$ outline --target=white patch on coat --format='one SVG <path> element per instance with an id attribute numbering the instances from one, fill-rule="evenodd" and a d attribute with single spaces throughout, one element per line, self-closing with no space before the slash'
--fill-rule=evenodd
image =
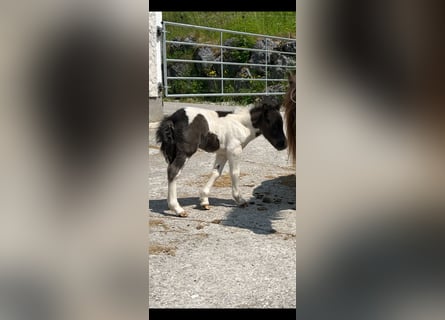
<path id="1" fill-rule="evenodd" d="M 186 107 L 185 111 L 190 124 L 199 113 L 205 118 L 209 126 L 209 132 L 216 134 L 220 143 L 220 149 L 234 148 L 231 144 L 236 143 L 242 144 L 242 147 L 246 146 L 249 142 L 255 138 L 255 133 L 256 129 L 254 129 L 250 118 L 250 109 L 246 108 L 235 113 L 229 114 L 224 117 L 219 117 L 216 111 L 191 107 Z M 226 144 L 230 142 L 230 146 Z"/>

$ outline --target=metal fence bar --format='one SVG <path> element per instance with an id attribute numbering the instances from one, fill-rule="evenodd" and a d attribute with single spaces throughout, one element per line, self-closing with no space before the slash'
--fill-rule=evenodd
<path id="1" fill-rule="evenodd" d="M 283 79 L 275 79 L 255 78 L 234 78 L 214 77 L 173 77 L 167 76 L 167 79 L 172 80 L 194 80 L 192 79 L 199 80 L 215 80 L 234 81 L 265 81 L 263 82 L 270 81 L 283 81 Z"/>
<path id="2" fill-rule="evenodd" d="M 199 97 L 203 97 L 208 96 L 212 97 L 231 96 L 254 96 L 252 95 L 259 96 L 265 96 L 275 94 L 279 95 L 283 95 L 286 93 L 284 92 L 268 92 L 270 93 L 263 92 L 243 93 L 239 92 L 241 93 L 210 93 L 200 94 L 196 93 L 188 94 L 170 94 L 169 97 L 195 97 L 193 96 Z"/>
<path id="3" fill-rule="evenodd" d="M 220 63 L 221 69 L 221 93 L 224 94 L 224 82 L 223 78 L 224 72 L 224 63 L 222 63 L 223 61 L 223 33 L 224 32 L 220 31 L 220 46 L 221 44 L 220 53 L 221 65 Z"/>
<path id="4" fill-rule="evenodd" d="M 284 40 L 289 40 L 292 38 L 288 38 L 276 36 L 272 36 L 261 34 L 245 32 L 224 29 L 211 27 L 200 26 L 181 23 L 166 21 L 164 21 L 164 25 L 172 25 L 186 27 L 190 27 L 192 28 L 205 30 L 212 31 L 218 31 L 226 33 L 236 34 L 243 35 L 247 35 L 257 37 L 266 37 L 271 39 Z"/>
<path id="5" fill-rule="evenodd" d="M 269 58 L 272 53 L 276 53 L 285 56 L 296 56 L 296 52 L 281 51 L 272 49 L 269 44 L 269 40 L 275 40 L 295 42 L 295 39 L 275 36 L 230 30 L 201 26 L 192 25 L 167 21 L 163 21 L 162 40 L 163 38 L 163 55 L 162 59 L 164 72 L 163 77 L 164 93 L 165 97 L 198 97 L 245 96 L 282 95 L 286 92 L 271 92 L 268 83 L 275 82 L 287 82 L 287 79 L 283 79 L 269 78 L 270 74 L 270 68 L 294 69 L 296 65 L 271 64 Z M 205 30 L 219 33 L 219 44 L 209 43 L 202 43 L 172 40 L 167 40 L 168 26 Z M 168 58 L 167 45 L 181 45 L 199 47 L 219 48 L 220 59 L 215 60 L 200 60 L 173 58 Z M 219 77 L 191 76 L 168 76 L 169 69 L 168 64 L 175 63 L 218 65 L 220 66 L 220 73 Z M 211 80 L 220 82 L 220 88 L 216 89 L 221 92 L 193 93 L 182 92 L 180 93 L 169 93 L 173 90 L 176 90 L 176 83 L 173 88 L 170 82 L 177 80 L 186 80 L 207 81 Z M 265 40 L 265 49 L 255 48 L 249 48 L 225 45 L 223 43 L 224 34 L 250 36 L 263 39 Z M 265 63 L 252 63 L 224 61 L 224 53 L 231 50 L 254 52 L 262 52 L 265 56 Z M 265 92 L 225 92 L 225 81 L 238 81 L 242 82 L 249 81 L 260 81 L 265 83 Z M 252 77 L 247 68 L 248 78 L 241 74 L 239 78 L 230 77 L 226 79 L 224 65 L 232 66 L 255 67 L 259 67 L 264 68 L 264 74 L 260 77 Z M 216 88 L 205 88 L 211 92 Z M 185 90 L 188 89 L 186 84 Z"/>
<path id="6" fill-rule="evenodd" d="M 166 58 L 167 60 L 167 51 L 166 44 L 167 46 L 166 37 L 165 22 L 163 22 L 162 34 L 162 38 L 163 42 L 162 46 L 163 74 L 163 92 L 164 96 L 169 96 L 168 89 L 168 83 L 167 78 L 168 72 Z"/>
<path id="7" fill-rule="evenodd" d="M 166 59 L 167 62 L 176 62 L 191 63 L 212 64 L 222 64 L 231 65 L 252 66 L 260 66 L 264 67 L 267 65 L 263 64 L 243 63 L 233 62 L 213 61 L 206 60 L 202 60 L 172 59 Z M 291 68 L 295 68 L 295 66 L 281 65 L 268 65 L 268 67 L 274 67 Z"/>
<path id="8" fill-rule="evenodd" d="M 283 54 L 295 55 L 297 54 L 293 52 L 289 52 L 274 50 L 260 49 L 250 48 L 240 47 L 228 46 L 212 44 L 204 43 L 196 43 L 186 42 L 180 41 L 166 40 L 167 43 L 173 44 L 177 44 L 195 46 L 209 47 L 226 49 L 241 50 L 247 51 L 262 52 L 278 53 Z"/>
<path id="9" fill-rule="evenodd" d="M 267 68 L 268 60 L 268 56 L 269 58 L 268 51 L 268 41 L 267 37 L 265 43 L 266 47 L 265 62 L 265 76 L 266 80 L 265 85 L 265 90 L 267 94 L 268 92 L 268 84 L 267 86 L 268 80 L 267 82 L 268 76 L 268 66 Z"/>

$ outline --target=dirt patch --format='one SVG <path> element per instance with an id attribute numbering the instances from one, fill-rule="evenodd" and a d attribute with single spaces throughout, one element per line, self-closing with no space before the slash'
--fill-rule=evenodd
<path id="1" fill-rule="evenodd" d="M 158 244 L 153 244 L 149 245 L 149 254 L 155 255 L 160 254 L 165 254 L 173 256 L 175 256 L 177 248 L 175 246 L 171 246 Z"/>
<path id="2" fill-rule="evenodd" d="M 214 186 L 215 187 L 219 188 L 226 187 L 231 187 L 231 178 L 229 174 L 224 174 L 221 176 L 215 181 Z"/>
<path id="3" fill-rule="evenodd" d="M 163 230 L 168 230 L 169 228 L 165 223 L 165 222 L 160 219 L 149 219 L 149 227 L 162 227 L 165 229 Z"/>
<path id="4" fill-rule="evenodd" d="M 192 235 L 198 239 L 204 239 L 209 237 L 209 234 L 207 233 L 199 233 Z"/>
<path id="5" fill-rule="evenodd" d="M 218 188 L 231 187 L 231 178 L 229 174 L 227 173 L 223 174 L 215 181 L 215 182 L 213 186 L 214 187 Z M 202 175 L 202 183 L 206 183 L 210 178 L 211 174 L 206 174 L 208 175 Z M 245 173 L 240 173 L 240 178 L 248 175 Z"/>
<path id="6" fill-rule="evenodd" d="M 205 223 L 200 223 L 196 226 L 196 230 L 197 228 L 198 230 L 202 229 L 208 225 Z"/>

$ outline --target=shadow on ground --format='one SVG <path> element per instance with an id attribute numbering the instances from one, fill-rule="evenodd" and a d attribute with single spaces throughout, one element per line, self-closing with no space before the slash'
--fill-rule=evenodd
<path id="1" fill-rule="evenodd" d="M 178 216 L 172 212 L 174 211 L 169 210 L 166 199 L 157 199 L 153 200 L 149 200 L 149 209 L 153 212 L 161 214 L 167 216 Z M 191 207 L 195 210 L 207 211 L 200 208 L 199 201 L 199 197 L 187 197 L 185 198 L 178 198 L 178 201 L 184 208 L 187 212 L 187 207 Z M 210 197 L 209 200 L 213 208 L 214 207 L 235 207 L 235 202 L 231 199 L 222 199 L 214 198 Z"/>
<path id="2" fill-rule="evenodd" d="M 246 199 L 248 202 L 248 207 L 244 208 L 238 207 L 232 198 L 223 199 L 210 197 L 210 202 L 213 210 L 218 210 L 218 208 L 228 208 L 228 212 L 225 219 L 221 220 L 221 225 L 246 229 L 248 229 L 257 234 L 269 234 L 277 232 L 273 227 L 273 221 L 283 219 L 279 211 L 286 210 L 295 210 L 295 174 L 285 176 L 281 176 L 271 179 L 263 181 L 260 185 L 253 189 L 250 198 Z M 149 207 L 152 212 L 167 216 L 177 217 L 172 211 L 168 209 L 166 199 L 149 200 Z M 182 207 L 190 207 L 194 210 L 202 210 L 199 205 L 199 197 L 187 197 L 183 198 L 177 198 Z"/>
<path id="3" fill-rule="evenodd" d="M 239 208 L 237 207 L 230 211 L 225 220 L 221 223 L 222 225 L 248 229 L 257 234 L 269 234 L 277 232 L 273 227 L 273 221 L 281 219 L 280 211 L 285 210 L 295 210 L 295 174 L 277 177 L 269 180 L 265 180 L 257 187 L 253 189 L 251 198 L 249 200 L 249 207 L 245 208 Z"/>

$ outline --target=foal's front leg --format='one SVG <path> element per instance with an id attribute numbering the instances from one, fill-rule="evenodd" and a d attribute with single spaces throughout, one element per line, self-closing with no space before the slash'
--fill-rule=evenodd
<path id="1" fill-rule="evenodd" d="M 217 153 L 216 156 L 211 176 L 206 184 L 200 192 L 200 204 L 203 209 L 209 210 L 210 208 L 208 196 L 209 196 L 210 190 L 212 187 L 217 178 L 221 176 L 224 167 L 227 160 L 226 154 L 224 153 Z"/>
<path id="2" fill-rule="evenodd" d="M 232 149 L 228 150 L 227 157 L 229 162 L 230 172 L 232 184 L 232 195 L 237 204 L 243 207 L 247 207 L 247 202 L 241 195 L 239 189 L 240 166 L 240 156 L 242 152 L 242 147 L 239 145 Z"/>

